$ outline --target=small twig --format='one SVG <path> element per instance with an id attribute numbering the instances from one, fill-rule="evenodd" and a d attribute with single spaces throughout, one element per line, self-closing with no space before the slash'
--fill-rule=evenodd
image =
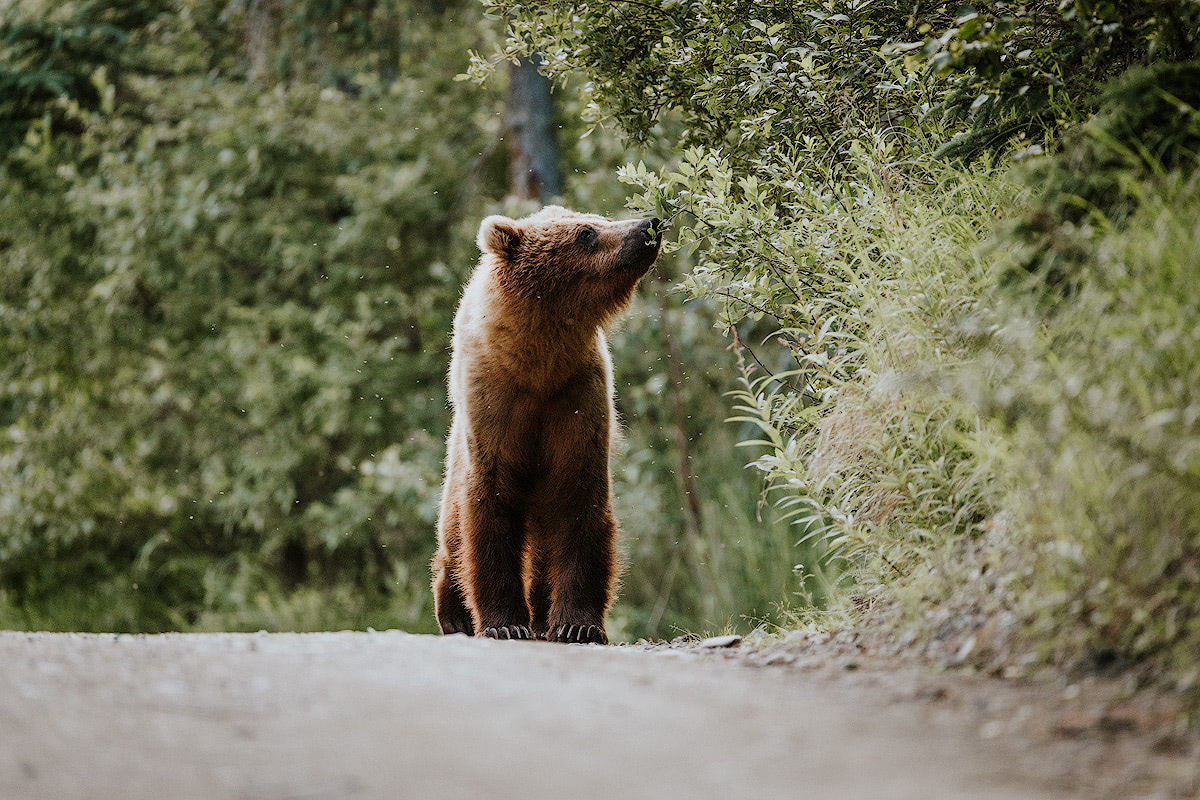
<path id="1" fill-rule="evenodd" d="M 730 328 L 733 341 L 730 346 L 737 354 L 740 372 L 744 375 L 748 374 L 744 365 L 744 360 L 741 353 L 743 349 L 748 352 L 755 362 L 767 375 L 773 382 L 791 389 L 795 394 L 815 400 L 816 396 L 802 389 L 791 382 L 777 377 L 758 357 L 751 347 L 741 340 L 735 325 L 731 323 Z"/>
<path id="2" fill-rule="evenodd" d="M 774 321 L 782 326 L 784 324 L 782 320 L 774 314 L 758 305 L 751 302 L 735 296 L 727 291 L 716 291 L 715 294 L 728 300 L 741 303 L 767 316 L 771 317 Z"/>
<path id="3" fill-rule="evenodd" d="M 666 10 L 648 3 L 640 2 L 636 0 L 613 0 L 609 3 L 614 6 L 625 5 L 631 5 L 655 12 L 665 17 L 670 17 L 670 15 Z"/>

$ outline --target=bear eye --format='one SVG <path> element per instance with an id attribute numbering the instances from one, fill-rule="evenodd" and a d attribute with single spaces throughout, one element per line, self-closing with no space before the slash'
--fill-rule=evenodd
<path id="1" fill-rule="evenodd" d="M 577 234 L 577 243 L 585 247 L 592 248 L 596 246 L 599 238 L 598 233 L 594 228 L 588 227 L 582 227 Z"/>

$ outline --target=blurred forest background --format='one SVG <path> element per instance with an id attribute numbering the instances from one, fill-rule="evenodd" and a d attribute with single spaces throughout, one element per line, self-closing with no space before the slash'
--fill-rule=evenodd
<path id="1" fill-rule="evenodd" d="M 505 28 L 478 3 L 423 0 L 23 0 L 5 5 L 0 37 L 0 627 L 130 631 L 395 627 L 435 632 L 429 573 L 448 413 L 444 391 L 451 323 L 462 285 L 477 260 L 474 231 L 487 213 L 525 214 L 548 200 L 619 217 L 625 198 L 614 171 L 630 157 L 614 132 L 588 132 L 576 87 L 557 90 L 529 64 L 500 71 L 485 87 L 461 79 L 473 50 L 494 49 Z M 669 292 L 682 267 L 665 258 L 613 339 L 626 444 L 616 464 L 616 495 L 629 567 L 611 630 L 617 638 L 746 626 L 776 618 L 792 592 L 793 532 L 757 517 L 762 478 L 747 470 L 721 394 L 732 387 L 725 341 L 706 311 Z"/>
<path id="2" fill-rule="evenodd" d="M 8 6 L 1 32 L 0 416 L 0 625 L 131 630 L 366 626 L 433 630 L 427 579 L 446 412 L 443 384 L 450 316 L 474 259 L 473 228 L 488 211 L 524 212 L 550 196 L 587 211 L 656 213 L 673 227 L 662 261 L 613 341 L 627 448 L 616 461 L 616 492 L 629 565 L 613 631 L 615 638 L 792 624 L 844 625 L 870 620 L 1008 675 L 1045 663 L 1144 667 L 1200 701 L 1200 0 L 921 2 L 890 0 L 419 3 L 399 0 L 85 0 Z"/>

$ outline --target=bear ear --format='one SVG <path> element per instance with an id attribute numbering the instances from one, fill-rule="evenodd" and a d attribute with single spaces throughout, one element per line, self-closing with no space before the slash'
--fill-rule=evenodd
<path id="1" fill-rule="evenodd" d="M 509 257 L 514 253 L 520 241 L 521 231 L 516 221 L 510 218 L 499 215 L 493 215 L 484 219 L 481 224 L 477 236 L 477 245 L 482 252 Z"/>

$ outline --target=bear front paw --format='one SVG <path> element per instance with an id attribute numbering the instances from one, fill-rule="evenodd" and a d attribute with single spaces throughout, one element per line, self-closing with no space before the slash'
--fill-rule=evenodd
<path id="1" fill-rule="evenodd" d="M 483 630 L 482 636 L 488 638 L 510 640 L 529 640 L 533 638 L 530 630 L 527 626 L 521 625 L 508 625 L 506 626 L 488 627 Z"/>
<path id="2" fill-rule="evenodd" d="M 550 629 L 546 636 L 547 640 L 566 643 L 576 643 L 585 644 L 589 643 L 602 644 L 607 644 L 608 641 L 602 626 L 590 625 L 563 624 Z"/>

